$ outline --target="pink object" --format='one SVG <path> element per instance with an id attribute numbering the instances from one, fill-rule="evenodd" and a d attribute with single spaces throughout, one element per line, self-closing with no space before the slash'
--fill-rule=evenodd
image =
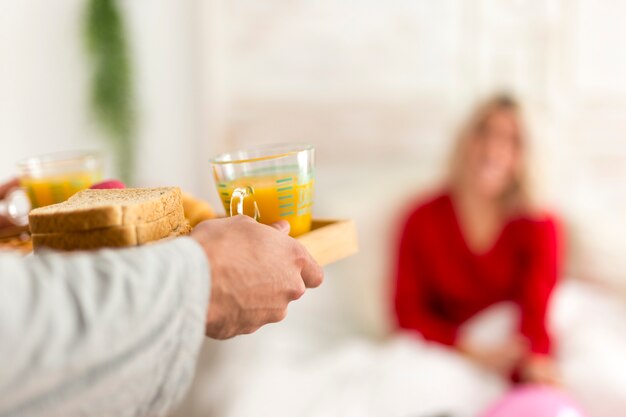
<path id="1" fill-rule="evenodd" d="M 482 417 L 586 417 L 586 415 L 566 394 L 556 388 L 534 385 L 529 385 L 514 389 L 507 394 L 486 412 Z"/>
<path id="2" fill-rule="evenodd" d="M 116 180 L 107 180 L 102 182 L 94 184 L 89 188 L 94 189 L 122 189 L 126 188 L 125 184 L 123 182 Z"/>

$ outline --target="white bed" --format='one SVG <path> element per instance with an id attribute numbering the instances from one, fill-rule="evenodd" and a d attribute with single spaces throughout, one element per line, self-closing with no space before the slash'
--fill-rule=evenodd
<path id="1" fill-rule="evenodd" d="M 506 390 L 506 382 L 477 368 L 449 350 L 422 342 L 419 338 L 400 335 L 379 340 L 344 328 L 337 322 L 312 320 L 310 305 L 294 306 L 292 314 L 286 322 L 264 329 L 256 334 L 223 342 L 208 342 L 203 350 L 201 365 L 192 391 L 180 411 L 179 416 L 254 417 L 261 416 L 286 417 L 299 416 L 308 417 L 343 416 L 368 417 L 389 416 L 410 417 L 445 415 L 463 417 L 476 415 Z M 558 357 L 566 388 L 582 405 L 592 417 L 618 417 L 626 408 L 626 306 L 603 291 L 583 283 L 567 282 L 557 291 L 553 308 L 553 327 L 559 342 Z"/>

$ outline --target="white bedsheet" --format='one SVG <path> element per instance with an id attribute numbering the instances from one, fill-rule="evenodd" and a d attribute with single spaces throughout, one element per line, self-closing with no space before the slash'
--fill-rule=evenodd
<path id="1" fill-rule="evenodd" d="M 193 389 L 178 416 L 249 417 L 271 416 L 276 417 L 351 417 L 425 417 L 443 415 L 454 417 L 475 416 L 508 389 L 506 381 L 487 373 L 445 348 L 421 341 L 418 337 L 396 336 L 380 341 L 339 332 L 329 322 L 328 329 L 299 326 L 297 317 L 289 323 L 267 328 L 255 335 L 224 342 L 211 342 L 205 348 L 203 360 Z M 558 344 L 559 363 L 565 379 L 565 387 L 586 409 L 590 417 L 618 417 L 626 413 L 626 306 L 607 293 L 583 283 L 567 282 L 556 293 L 552 309 L 552 321 Z M 503 332 L 492 321 L 491 334 Z"/>
<path id="2" fill-rule="evenodd" d="M 573 281 L 562 286 L 555 297 L 552 309 L 552 324 L 558 345 L 558 357 L 566 388 L 588 413 L 590 417 L 617 417 L 626 416 L 626 303 L 606 289 L 593 286 L 585 283 Z"/>
<path id="3" fill-rule="evenodd" d="M 224 406 L 222 415 L 232 417 L 257 416 L 350 417 L 383 416 L 395 417 L 448 415 L 463 417 L 473 416 L 501 393 L 504 388 L 502 381 L 486 373 L 449 351 L 436 346 L 429 346 L 415 338 L 397 337 L 380 345 L 364 340 L 344 341 L 332 350 L 326 351 L 307 361 L 290 361 L 288 357 L 275 360 L 272 366 L 253 367 L 244 372 L 246 381 L 240 385 L 235 400 Z"/>

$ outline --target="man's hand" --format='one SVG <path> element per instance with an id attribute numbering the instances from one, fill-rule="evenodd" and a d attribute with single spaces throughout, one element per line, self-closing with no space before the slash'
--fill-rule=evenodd
<path id="1" fill-rule="evenodd" d="M 251 333 L 267 323 L 279 322 L 286 316 L 288 303 L 301 297 L 306 289 L 319 286 L 323 280 L 323 270 L 297 241 L 288 236 L 289 224 L 283 221 L 277 223 L 272 227 L 261 224 L 246 216 L 237 216 L 230 218 L 206 221 L 198 225 L 191 233 L 191 237 L 197 240 L 204 249 L 210 262 L 212 283 L 209 309 L 206 322 L 206 336 L 218 339 L 225 339 L 241 334 Z"/>
<path id="2" fill-rule="evenodd" d="M 13 179 L 0 185 L 0 200 L 4 199 L 11 190 L 19 186 L 19 182 L 17 179 Z M 14 227 L 14 225 L 7 217 L 0 216 L 0 230 L 9 227 Z"/>

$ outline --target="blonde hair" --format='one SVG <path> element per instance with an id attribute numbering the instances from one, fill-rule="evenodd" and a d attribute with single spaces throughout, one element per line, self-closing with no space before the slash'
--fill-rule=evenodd
<path id="1" fill-rule="evenodd" d="M 494 113 L 500 111 L 509 112 L 515 120 L 518 132 L 517 141 L 520 162 L 510 185 L 502 194 L 500 199 L 504 212 L 509 215 L 520 214 L 529 214 L 535 211 L 535 201 L 530 187 L 528 163 L 528 153 L 529 141 L 521 106 L 515 98 L 507 94 L 498 94 L 486 100 L 477 106 L 460 130 L 453 150 L 449 168 L 448 181 L 450 187 L 453 191 L 463 186 L 462 179 L 466 172 L 469 145 L 488 118 Z"/>

